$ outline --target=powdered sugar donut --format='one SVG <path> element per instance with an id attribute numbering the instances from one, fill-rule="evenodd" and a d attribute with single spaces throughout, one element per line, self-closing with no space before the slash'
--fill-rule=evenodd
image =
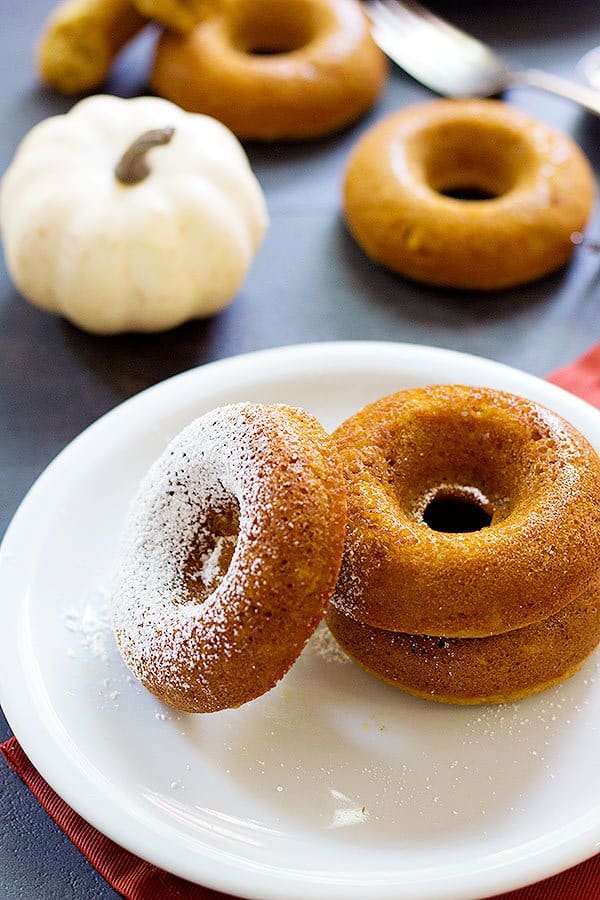
<path id="1" fill-rule="evenodd" d="M 342 556 L 345 519 L 344 481 L 330 450 L 329 438 L 317 420 L 303 411 L 289 407 L 245 403 L 222 407 L 197 419 L 175 438 L 144 478 L 129 511 L 113 599 L 113 626 L 124 661 L 150 692 L 176 708 L 192 712 L 210 712 L 241 705 L 271 689 L 291 666 L 321 619 L 334 588 Z"/>

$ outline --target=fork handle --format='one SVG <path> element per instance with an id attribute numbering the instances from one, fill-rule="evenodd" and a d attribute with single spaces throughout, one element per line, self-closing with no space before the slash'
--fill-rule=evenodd
<path id="1" fill-rule="evenodd" d="M 559 76 L 536 69 L 525 69 L 508 73 L 506 81 L 506 87 L 530 86 L 575 102 L 592 114 L 600 116 L 600 91 L 568 80 Z"/>

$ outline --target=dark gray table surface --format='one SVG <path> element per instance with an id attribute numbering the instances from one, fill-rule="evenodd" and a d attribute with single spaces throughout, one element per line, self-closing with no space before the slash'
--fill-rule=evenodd
<path id="1" fill-rule="evenodd" d="M 383 101 L 366 119 L 344 133 L 329 139 L 293 145 L 247 145 L 250 160 L 267 195 L 272 224 L 247 282 L 233 305 L 211 321 L 192 323 L 162 336 L 92 337 L 29 306 L 16 294 L 0 261 L 0 535 L 31 483 L 60 449 L 92 421 L 129 396 L 173 374 L 208 361 L 269 346 L 334 339 L 378 339 L 432 344 L 487 356 L 541 375 L 577 356 L 600 337 L 600 255 L 579 249 L 568 268 L 528 287 L 487 296 L 468 296 L 412 285 L 372 266 L 345 231 L 340 216 L 340 188 L 345 158 L 361 132 L 381 116 L 404 105 L 427 98 L 430 94 L 395 68 Z M 0 762 L 0 898 L 50 900 L 116 896 L 47 817 L 17 778 Z M 596 0 L 528 0 L 524 3 L 437 0 L 433 7 L 487 40 L 513 59 L 573 77 L 579 56 L 600 42 L 600 11 Z M 66 111 L 73 102 L 38 85 L 33 71 L 32 48 L 51 0 L 0 0 L 0 172 L 7 166 L 21 137 L 41 118 Z M 600 122 L 562 101 L 522 89 L 508 98 L 525 110 L 574 135 L 600 173 Z M 106 89 L 125 96 L 142 91 L 154 34 L 145 34 L 122 56 Z M 11 729 L 0 714 L 0 740 L 9 736 Z M 599 216 L 591 230 L 600 236 Z"/>

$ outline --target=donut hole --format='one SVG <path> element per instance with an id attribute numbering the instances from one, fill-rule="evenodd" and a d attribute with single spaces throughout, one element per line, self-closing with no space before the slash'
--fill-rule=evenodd
<path id="1" fill-rule="evenodd" d="M 477 201 L 483 201 L 495 199 L 497 195 L 476 187 L 463 186 L 465 187 L 449 188 L 438 192 L 449 198 L 460 200 Z"/>
<path id="2" fill-rule="evenodd" d="M 449 198 L 465 202 L 483 202 L 496 199 L 510 192 L 525 175 L 534 162 L 531 148 L 527 136 L 519 133 L 513 128 L 497 123 L 493 128 L 489 123 L 470 119 L 443 123 L 437 126 L 434 134 L 423 135 L 414 150 L 422 154 L 423 175 L 426 183 L 435 192 Z"/>
<path id="3" fill-rule="evenodd" d="M 531 442 L 530 427 L 513 416 L 510 410 L 490 407 L 471 401 L 470 407 L 462 409 L 446 408 L 443 404 L 433 408 L 411 408 L 400 428 L 393 427 L 386 437 L 385 460 L 377 481 L 386 484 L 386 491 L 391 501 L 420 524 L 429 524 L 434 530 L 463 531 L 477 530 L 488 525 L 498 526 L 526 508 L 532 491 L 547 480 L 545 455 L 538 452 L 543 441 Z M 424 520 L 424 512 L 429 502 L 448 498 L 474 504 L 492 517 L 480 526 L 439 528 Z M 468 511 L 462 505 L 452 509 L 437 502 L 428 514 L 434 521 L 463 520 Z M 476 523 L 478 513 L 472 513 Z"/>
<path id="4" fill-rule="evenodd" d="M 272 56 L 294 52 L 301 49 L 311 42 L 317 33 L 317 23 L 313 21 L 306 4 L 297 0 L 286 0 L 286 3 L 274 3 L 268 8 L 262 4 L 250 3 L 240 3 L 237 8 L 237 15 L 231 25 L 231 38 L 234 45 L 244 53 L 254 56 Z"/>
<path id="5" fill-rule="evenodd" d="M 493 514 L 493 508 L 485 496 L 475 488 L 453 486 L 439 488 L 426 500 L 422 514 L 423 523 L 433 530 L 445 533 L 466 533 L 478 531 L 491 525 Z"/>
<path id="6" fill-rule="evenodd" d="M 239 534 L 239 524 L 240 514 L 239 505 L 235 497 L 229 496 L 218 504 L 208 509 L 205 520 L 197 533 L 184 565 L 185 599 L 200 602 L 208 598 L 217 588 L 228 572 L 235 550 Z"/>

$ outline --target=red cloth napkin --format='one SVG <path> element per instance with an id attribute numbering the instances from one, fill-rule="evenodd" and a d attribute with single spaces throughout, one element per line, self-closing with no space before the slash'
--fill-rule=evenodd
<path id="1" fill-rule="evenodd" d="M 47 784 L 28 759 L 16 738 L 12 737 L 0 746 L 0 750 L 11 768 L 19 775 L 51 817 L 110 885 L 128 900 L 230 900 L 229 895 L 194 885 L 157 867 L 142 860 L 104 836 L 69 807 Z"/>
<path id="2" fill-rule="evenodd" d="M 598 343 L 576 361 L 557 370 L 549 376 L 547 380 L 584 399 L 591 404 L 600 408 L 600 343 Z M 597 900 L 590 895 L 591 900 Z"/>
<path id="3" fill-rule="evenodd" d="M 112 887 L 128 900 L 227 900 L 228 895 L 203 887 L 194 885 L 138 858 L 98 832 L 67 805 L 46 783 L 28 759 L 16 739 L 14 736 L 0 746 L 0 750 L 10 766 L 22 779 L 45 809 L 64 832 Z M 558 875 L 531 886 L 502 894 L 502 900 L 598 900 L 600 896 L 600 854 Z M 600 343 L 577 361 L 553 373 L 548 380 L 600 407 Z"/>

